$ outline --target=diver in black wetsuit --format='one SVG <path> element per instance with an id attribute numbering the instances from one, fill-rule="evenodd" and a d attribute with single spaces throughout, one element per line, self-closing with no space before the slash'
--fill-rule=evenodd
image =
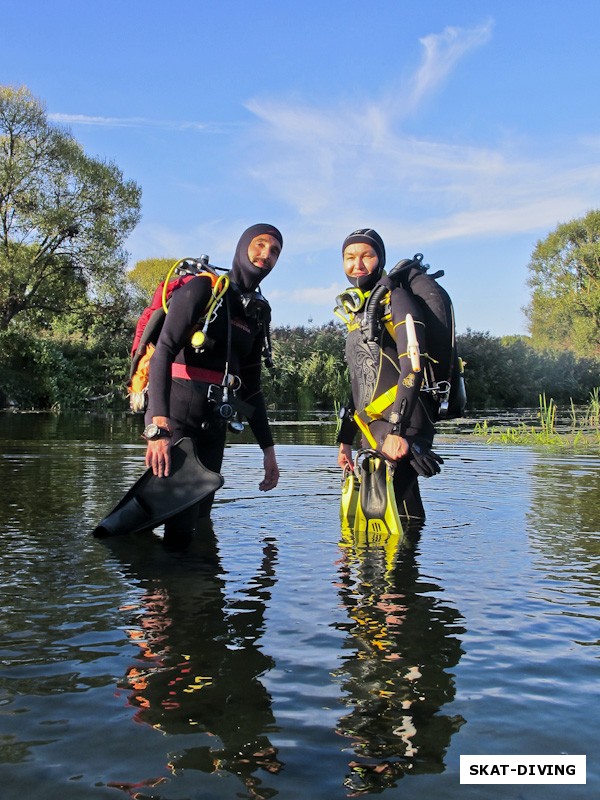
<path id="1" fill-rule="evenodd" d="M 424 521 L 425 515 L 418 484 L 418 476 L 430 476 L 440 471 L 441 458 L 431 451 L 435 430 L 430 396 L 420 392 L 424 373 L 410 357 L 407 330 L 407 314 L 412 317 L 419 351 L 426 354 L 426 333 L 422 310 L 413 294 L 401 287 L 391 290 L 389 318 L 380 326 L 375 341 L 366 341 L 361 324 L 364 320 L 366 299 L 382 277 L 386 259 L 384 243 L 378 233 L 371 229 L 360 229 L 349 235 L 342 246 L 344 272 L 356 290 L 352 300 L 355 310 L 349 316 L 346 350 L 352 385 L 352 398 L 345 411 L 338 437 L 339 448 L 338 463 L 342 469 L 353 469 L 352 444 L 359 428 L 362 435 L 362 447 L 376 450 L 396 464 L 394 475 L 394 488 L 399 515 L 409 522 Z"/>
<path id="2" fill-rule="evenodd" d="M 246 229 L 239 240 L 229 275 L 231 284 L 222 303 L 206 330 L 209 347 L 199 351 L 192 346 L 191 337 L 204 313 L 211 295 L 212 284 L 209 276 L 193 278 L 173 293 L 167 315 L 150 364 L 149 397 L 145 436 L 148 441 L 146 464 L 158 478 L 169 476 L 171 443 L 185 436 L 194 440 L 202 463 L 215 472 L 221 471 L 228 421 L 223 412 L 222 386 L 227 383 L 242 404 L 252 431 L 264 454 L 264 478 L 259 485 L 260 491 L 269 491 L 278 485 L 279 471 L 261 387 L 261 363 L 270 314 L 268 303 L 257 290 L 261 281 L 274 267 L 282 248 L 282 235 L 273 225 L 259 224 Z M 195 528 L 198 517 L 208 517 L 214 498 L 212 494 L 199 505 L 172 518 L 165 523 L 165 534 L 186 534 Z"/>

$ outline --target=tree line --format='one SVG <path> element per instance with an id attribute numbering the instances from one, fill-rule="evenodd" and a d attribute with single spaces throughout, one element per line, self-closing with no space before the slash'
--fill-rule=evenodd
<path id="1" fill-rule="evenodd" d="M 141 191 L 134 182 L 126 180 L 116 165 L 89 158 L 68 131 L 48 122 L 43 105 L 26 88 L 0 87 L 0 406 L 27 409 L 127 409 L 125 386 L 129 368 L 129 351 L 137 316 L 172 263 L 171 259 L 148 259 L 128 271 L 124 242 L 139 220 Z M 531 335 L 500 338 L 470 330 L 458 336 L 458 349 L 467 366 L 465 375 L 470 409 L 535 407 L 542 392 L 559 403 L 586 403 L 591 391 L 600 384 L 600 210 L 591 211 L 583 218 L 564 223 L 536 245 L 529 266 L 531 300 L 527 310 Z M 276 327 L 272 332 L 274 370 L 265 374 L 264 388 L 268 404 L 292 408 L 332 410 L 349 397 L 349 379 L 344 357 L 344 327 L 333 321 L 321 326 Z"/>
<path id="2" fill-rule="evenodd" d="M 109 310 L 88 309 L 85 319 L 72 317 L 38 331 L 16 325 L 0 333 L 0 407 L 16 407 L 20 409 L 90 410 L 108 409 L 126 412 L 128 404 L 125 388 L 129 369 L 129 352 L 135 320 L 133 316 L 123 316 L 123 308 L 113 307 Z M 600 384 L 600 362 L 596 359 L 579 357 L 570 350 L 536 350 L 528 337 L 495 337 L 486 332 L 469 331 L 457 337 L 457 346 L 466 363 L 465 376 L 469 409 L 536 407 L 540 394 L 544 393 L 558 404 L 586 404 L 593 389 Z M 334 412 L 335 407 L 345 404 L 349 396 L 349 378 L 344 356 L 345 331 L 336 321 L 317 327 L 275 327 L 272 332 L 274 368 L 265 371 L 264 390 L 267 402 L 271 407 Z"/>

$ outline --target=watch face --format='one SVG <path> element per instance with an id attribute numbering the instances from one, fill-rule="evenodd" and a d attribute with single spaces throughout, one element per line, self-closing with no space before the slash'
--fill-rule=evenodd
<path id="1" fill-rule="evenodd" d="M 154 424 L 149 424 L 146 428 L 144 432 L 144 436 L 149 439 L 156 438 L 160 433 L 160 429 L 158 425 Z"/>

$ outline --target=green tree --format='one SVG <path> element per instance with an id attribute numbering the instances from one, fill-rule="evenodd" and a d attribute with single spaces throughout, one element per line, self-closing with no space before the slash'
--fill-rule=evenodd
<path id="1" fill-rule="evenodd" d="M 132 270 L 127 273 L 127 280 L 133 286 L 135 298 L 144 306 L 149 304 L 156 288 L 161 281 L 164 280 L 168 272 L 177 259 L 161 258 L 149 258 L 137 262 Z"/>
<path id="2" fill-rule="evenodd" d="M 544 240 L 537 243 L 529 265 L 529 284 L 533 290 L 531 301 L 526 311 L 529 321 L 533 345 L 540 349 L 556 350 L 569 349 L 579 356 L 597 358 L 600 354 L 600 210 L 589 211 L 585 217 L 560 225 Z"/>
<path id="3" fill-rule="evenodd" d="M 496 338 L 487 333 L 468 331 L 457 337 L 458 351 L 466 362 L 465 377 L 469 409 L 537 407 L 540 394 L 544 393 L 558 403 L 569 404 L 571 399 L 576 403 L 586 403 L 590 393 L 597 386 L 600 362 L 596 359 L 579 358 L 571 351 L 541 351 L 534 348 L 528 337 L 515 336 Z"/>
<path id="4" fill-rule="evenodd" d="M 274 369 L 273 384 L 267 383 L 266 388 L 269 401 L 305 408 L 317 406 L 333 408 L 335 401 L 342 404 L 347 401 L 350 392 L 348 372 L 344 357 L 345 335 L 341 326 L 334 321 L 318 327 L 277 327 L 272 331 Z"/>
<path id="5" fill-rule="evenodd" d="M 41 312 L 46 320 L 80 304 L 82 292 L 97 298 L 109 298 L 119 293 L 124 282 L 126 259 L 123 242 L 139 219 L 140 189 L 133 181 L 125 181 L 117 166 L 88 157 L 69 132 L 49 123 L 42 105 L 25 87 L 15 89 L 0 85 L 0 331 L 7 329 L 14 317 Z"/>

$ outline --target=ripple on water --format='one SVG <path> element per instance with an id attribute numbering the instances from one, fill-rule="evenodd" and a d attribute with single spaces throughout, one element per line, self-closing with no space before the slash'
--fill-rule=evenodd
<path id="1" fill-rule="evenodd" d="M 276 493 L 259 493 L 262 459 L 257 447 L 239 443 L 227 448 L 223 487 L 213 513 L 218 552 L 201 548 L 182 553 L 166 551 L 159 537 L 133 537 L 112 546 L 91 540 L 89 530 L 143 469 L 143 447 L 116 443 L 73 441 L 12 442 L 0 458 L 4 492 L 0 500 L 0 588 L 4 621 L 0 643 L 0 766 L 15 799 L 43 784 L 45 800 L 113 795 L 109 782 L 152 798 L 264 796 L 332 798 L 383 793 L 397 798 L 402 774 L 410 775 L 407 791 L 458 800 L 465 795 L 458 781 L 459 753 L 586 753 L 600 732 L 592 698 L 596 695 L 598 646 L 598 530 L 600 526 L 600 459 L 440 440 L 438 449 L 446 461 L 441 475 L 422 484 L 428 518 L 419 540 L 390 561 L 385 551 L 342 546 L 338 515 L 340 480 L 334 445 L 278 445 L 282 477 Z M 589 758 L 587 793 L 600 789 L 597 768 Z M 518 787 L 520 798 L 537 798 L 540 792 Z M 551 786 L 545 797 L 560 796 Z"/>

